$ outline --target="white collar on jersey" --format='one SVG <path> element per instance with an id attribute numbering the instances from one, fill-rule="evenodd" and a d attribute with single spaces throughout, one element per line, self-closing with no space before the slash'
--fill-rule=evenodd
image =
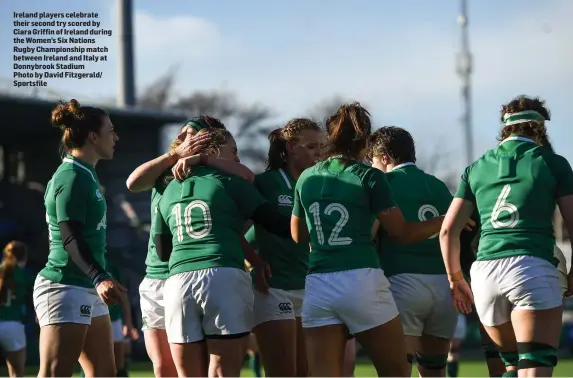
<path id="1" fill-rule="evenodd" d="M 96 182 L 96 180 L 91 170 L 83 165 L 79 162 L 70 158 L 66 157 L 64 157 L 63 160 L 63 162 L 72 164 L 83 169 L 89 173 L 93 181 Z"/>
<path id="2" fill-rule="evenodd" d="M 292 190 L 292 186 L 289 179 L 287 175 L 282 168 L 278 170 L 280 171 L 279 172 L 283 178 L 289 190 Z"/>
<path id="3" fill-rule="evenodd" d="M 398 165 L 394 167 L 389 171 L 391 171 L 402 168 L 408 166 L 415 166 L 415 163 L 411 162 L 405 162 L 407 163 L 403 163 Z"/>
<path id="4" fill-rule="evenodd" d="M 500 145 L 508 141 L 520 141 L 525 142 L 536 143 L 535 141 L 529 138 L 518 136 L 511 136 L 501 141 L 499 145 Z"/>

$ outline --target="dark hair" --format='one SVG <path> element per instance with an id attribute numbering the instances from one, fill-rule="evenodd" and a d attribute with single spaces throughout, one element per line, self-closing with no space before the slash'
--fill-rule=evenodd
<path id="1" fill-rule="evenodd" d="M 66 103 L 61 102 L 52 110 L 51 121 L 53 126 L 60 128 L 63 132 L 61 141 L 62 145 L 62 154 L 71 150 L 83 147 L 90 133 L 93 132 L 98 133 L 102 125 L 102 119 L 108 115 L 103 109 L 95 107 L 80 106 L 79 102 L 75 98 Z"/>
<path id="2" fill-rule="evenodd" d="M 371 131 L 370 113 L 357 102 L 353 102 L 355 103 L 342 105 L 335 114 L 327 118 L 326 123 L 326 128 L 328 135 L 327 141 L 323 153 L 323 158 L 327 158 L 335 155 L 341 155 L 347 158 L 356 159 L 367 146 L 367 140 Z"/>
<path id="3" fill-rule="evenodd" d="M 28 251 L 27 247 L 24 243 L 17 241 L 11 241 L 4 247 L 2 263 L 0 269 L 0 304 L 4 304 L 9 301 L 9 293 L 14 291 L 15 287 L 14 276 L 14 271 L 18 263 L 26 258 Z"/>
<path id="4" fill-rule="evenodd" d="M 222 129 L 226 129 L 225 125 L 218 119 L 210 116 L 204 115 L 200 115 L 199 117 L 195 117 L 186 122 L 182 129 L 186 126 L 189 125 L 193 127 L 199 131 L 205 128 Z"/>
<path id="5" fill-rule="evenodd" d="M 523 95 L 516 98 L 507 104 L 502 106 L 501 113 L 501 121 L 503 124 L 507 116 L 507 115 L 526 111 L 533 111 L 543 118 L 543 120 L 524 122 L 504 126 L 500 133 L 498 140 L 500 141 L 508 137 L 512 134 L 517 134 L 532 137 L 539 137 L 539 141 L 548 141 L 547 130 L 544 122 L 551 119 L 549 110 L 545 106 L 545 102 L 540 100 L 538 97 L 532 98 Z"/>
<path id="6" fill-rule="evenodd" d="M 415 144 L 411 134 L 407 131 L 405 129 L 393 126 L 385 126 L 373 132 L 369 139 L 368 148 L 370 157 L 376 157 L 385 154 L 391 159 L 394 164 L 399 164 L 407 162 L 416 162 Z"/>
<path id="7" fill-rule="evenodd" d="M 302 132 L 306 130 L 321 131 L 319 124 L 314 120 L 307 118 L 295 118 L 287 122 L 285 126 L 274 130 L 269 134 L 268 139 L 270 143 L 268 153 L 266 170 L 271 170 L 283 168 L 286 166 L 287 158 L 287 142 L 296 142 Z"/>

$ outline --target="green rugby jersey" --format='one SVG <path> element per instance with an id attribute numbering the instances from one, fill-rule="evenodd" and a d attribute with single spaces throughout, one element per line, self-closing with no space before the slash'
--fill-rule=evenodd
<path id="1" fill-rule="evenodd" d="M 84 287 L 94 287 L 91 279 L 80 270 L 64 248 L 58 223 L 65 221 L 76 221 L 83 224 L 83 236 L 92 253 L 94 258 L 101 267 L 105 268 L 106 234 L 106 214 L 107 208 L 104 196 L 100 191 L 100 184 L 94 167 L 68 154 L 64 158 L 62 163 L 58 168 L 48 183 L 44 197 L 50 244 L 50 250 L 46 267 L 40 271 L 39 275 L 53 282 Z"/>
<path id="2" fill-rule="evenodd" d="M 169 266 L 168 262 L 162 262 L 159 258 L 156 251 L 155 241 L 153 236 L 153 232 L 151 231 L 148 243 L 148 250 L 145 262 L 146 266 L 146 278 L 155 279 L 166 279 L 169 274 Z M 155 215 L 158 210 L 158 205 L 166 186 L 166 177 L 171 174 L 171 169 L 168 169 L 157 179 L 151 193 L 151 207 L 150 230 L 154 230 L 155 224 Z"/>
<path id="3" fill-rule="evenodd" d="M 300 290 L 305 288 L 305 278 L 308 270 L 309 248 L 308 244 L 297 244 L 291 239 L 282 238 L 269 232 L 259 225 L 253 225 L 245 235 L 246 240 L 254 247 L 258 249 L 258 253 L 265 262 L 269 264 L 273 277 L 267 280 L 270 287 L 285 290 Z M 276 206 L 278 211 L 287 217 L 292 213 L 294 190 L 296 182 L 284 169 L 265 171 L 255 176 L 255 186 L 269 203 Z"/>
<path id="4" fill-rule="evenodd" d="M 396 206 L 392 192 L 384 173 L 379 170 L 354 161 L 344 162 L 337 158 L 330 158 L 304 171 L 296 184 L 293 213 L 297 217 L 305 217 L 310 236 L 311 251 L 309 261 L 309 273 L 324 273 L 366 268 L 381 268 L 371 234 L 372 219 L 378 213 Z"/>
<path id="5" fill-rule="evenodd" d="M 528 255 L 539 257 L 557 265 L 558 261 L 553 256 L 555 241 L 552 222 L 557 198 L 573 194 L 573 172 L 567 160 L 561 156 L 554 153 L 549 148 L 537 146 L 533 140 L 517 135 L 513 135 L 500 143 L 497 148 L 490 150 L 466 169 L 462 177 L 455 197 L 474 202 L 480 216 L 481 229 L 477 256 L 477 260 L 489 260 L 513 256 Z"/>
<path id="6" fill-rule="evenodd" d="M 5 303 L 0 303 L 0 321 L 13 321 L 22 322 L 25 314 L 24 310 L 27 296 L 31 295 L 32 286 L 30 286 L 31 283 L 27 276 L 26 270 L 16 265 L 13 272 L 13 289 L 8 289 Z M 0 269 L 2 266 L 0 263 Z"/>
<path id="7" fill-rule="evenodd" d="M 392 171 L 388 172 L 386 176 L 394 194 L 394 198 L 399 206 L 407 222 L 420 222 L 446 213 L 453 197 L 448 188 L 442 181 L 418 168 L 414 163 L 405 163 L 395 167 Z M 403 273 L 424 274 L 446 274 L 437 233 L 426 240 L 415 244 L 399 244 L 387 235 L 381 227 L 378 234 L 377 241 L 379 248 L 381 266 L 387 276 Z"/>
<path id="8" fill-rule="evenodd" d="M 250 218 L 256 209 L 266 202 L 254 186 L 244 179 L 233 175 L 227 175 L 210 168 L 201 166 L 194 169 L 194 175 L 181 182 L 174 180 L 167 186 L 159 202 L 153 234 L 171 234 L 173 238 L 173 247 L 169 263 L 169 275 L 215 267 L 231 267 L 244 270 L 244 254 L 241 243 L 245 219 Z"/>

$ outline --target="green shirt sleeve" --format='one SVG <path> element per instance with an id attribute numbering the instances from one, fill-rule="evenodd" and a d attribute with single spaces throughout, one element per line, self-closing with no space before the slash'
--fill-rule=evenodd
<path id="1" fill-rule="evenodd" d="M 169 227 L 159 209 L 159 204 L 154 210 L 154 226 L 152 231 L 153 235 L 167 235 L 171 234 L 170 228 Z"/>
<path id="2" fill-rule="evenodd" d="M 56 212 L 57 223 L 68 221 L 76 221 L 85 224 L 88 202 L 93 190 L 93 183 L 89 181 L 92 178 L 87 177 L 81 172 L 70 170 L 59 173 L 56 182 L 55 194 Z"/>
<path id="3" fill-rule="evenodd" d="M 249 245 L 255 249 L 259 249 L 258 248 L 255 235 L 256 235 L 255 231 L 255 227 L 253 224 L 245 234 L 244 236 Z"/>
<path id="4" fill-rule="evenodd" d="M 470 201 L 475 204 L 475 198 L 474 194 L 471 189 L 469 182 L 470 167 L 467 167 L 462 175 L 458 188 L 454 197 L 459 198 Z"/>
<path id="5" fill-rule="evenodd" d="M 254 212 L 259 206 L 263 205 L 266 201 L 255 187 L 248 181 L 238 176 L 229 176 L 229 184 L 226 188 L 228 193 L 238 206 L 239 210 L 246 218 L 250 218 Z"/>
<path id="6" fill-rule="evenodd" d="M 560 198 L 569 195 L 573 194 L 573 172 L 571 167 L 568 161 L 563 157 L 556 154 L 552 154 L 547 156 L 545 160 L 552 174 L 557 182 L 556 194 L 556 198 Z"/>
<path id="7" fill-rule="evenodd" d="M 381 171 L 375 168 L 371 168 L 370 173 L 366 178 L 365 186 L 370 196 L 371 209 L 372 213 L 377 214 L 380 212 L 397 206 L 393 194 L 392 190 L 385 174 Z"/>
<path id="8" fill-rule="evenodd" d="M 305 215 L 304 209 L 301 202 L 299 193 L 300 191 L 300 185 L 301 181 L 300 178 L 296 185 L 294 192 L 293 207 L 292 213 L 294 216 L 301 217 Z"/>

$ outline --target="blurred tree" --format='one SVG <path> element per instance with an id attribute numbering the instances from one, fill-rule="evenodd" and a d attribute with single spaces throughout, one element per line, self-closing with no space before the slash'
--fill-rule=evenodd
<path id="1" fill-rule="evenodd" d="M 177 72 L 177 68 L 170 68 L 166 73 L 158 78 L 142 91 L 138 100 L 139 107 L 148 109 L 177 111 L 184 114 L 190 118 L 205 114 L 221 119 L 232 132 L 238 143 L 241 157 L 255 172 L 263 169 L 267 151 L 266 137 L 273 128 L 270 122 L 274 115 L 271 109 L 261 104 L 245 104 L 238 102 L 234 93 L 219 90 L 209 91 L 197 91 L 186 94 L 179 95 L 175 93 L 175 81 Z"/>

